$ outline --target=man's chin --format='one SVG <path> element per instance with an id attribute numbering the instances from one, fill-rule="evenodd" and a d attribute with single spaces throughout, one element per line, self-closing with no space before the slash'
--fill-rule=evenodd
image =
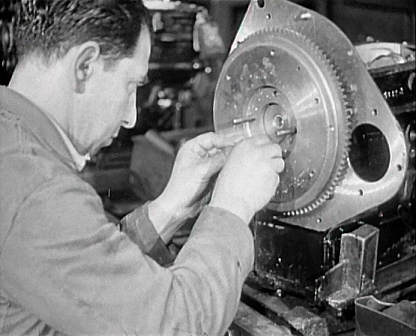
<path id="1" fill-rule="evenodd" d="M 91 154 L 92 156 L 98 153 L 102 148 L 107 147 L 111 145 L 114 139 L 112 138 L 111 138 L 107 140 L 91 150 Z"/>
<path id="2" fill-rule="evenodd" d="M 111 145 L 114 139 L 113 138 L 109 138 L 101 147 L 106 147 Z"/>

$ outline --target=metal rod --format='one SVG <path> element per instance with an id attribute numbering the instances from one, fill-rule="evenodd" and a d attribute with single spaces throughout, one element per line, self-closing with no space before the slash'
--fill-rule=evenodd
<path id="1" fill-rule="evenodd" d="M 232 123 L 234 126 L 246 123 L 249 123 L 254 121 L 257 119 L 254 117 L 242 117 L 244 118 L 239 118 L 233 119 Z"/>
<path id="2" fill-rule="evenodd" d="M 278 136 L 290 135 L 298 133 L 297 132 L 297 131 L 296 127 L 292 127 L 294 128 L 287 129 L 283 129 L 276 131 L 275 135 Z"/>

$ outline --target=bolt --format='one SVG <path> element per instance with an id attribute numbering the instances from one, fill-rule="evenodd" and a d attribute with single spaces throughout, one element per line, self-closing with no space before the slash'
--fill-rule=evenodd
<path id="1" fill-rule="evenodd" d="M 350 86 L 350 90 L 351 92 L 355 92 L 359 89 L 358 88 L 357 84 L 351 84 Z"/>
<path id="2" fill-rule="evenodd" d="M 415 130 L 411 130 L 409 133 L 409 140 L 412 142 L 416 141 L 416 132 Z"/>
<path id="3" fill-rule="evenodd" d="M 282 129 L 275 132 L 276 137 L 277 136 L 281 136 L 292 135 L 297 133 L 297 129 L 294 127 L 295 128 L 287 129 Z"/>
<path id="4" fill-rule="evenodd" d="M 233 119 L 232 123 L 234 124 L 232 125 L 238 125 L 246 123 L 250 123 L 256 120 L 256 118 L 254 117 L 248 117 L 244 118 L 239 118 Z"/>
<path id="5" fill-rule="evenodd" d="M 296 18 L 296 20 L 308 20 L 312 18 L 312 16 L 310 12 L 303 12 L 299 14 Z"/>
<path id="6" fill-rule="evenodd" d="M 273 127 L 280 129 L 284 126 L 284 121 L 281 115 L 277 114 L 279 115 L 275 115 L 272 122 Z"/>

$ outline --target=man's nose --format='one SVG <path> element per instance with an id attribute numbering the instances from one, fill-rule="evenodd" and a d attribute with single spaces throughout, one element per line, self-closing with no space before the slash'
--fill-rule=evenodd
<path id="1" fill-rule="evenodd" d="M 137 119 L 137 114 L 136 99 L 136 95 L 134 95 L 134 96 L 130 101 L 127 113 L 125 120 L 123 120 L 123 124 L 122 126 L 129 129 L 134 127 L 136 123 Z"/>

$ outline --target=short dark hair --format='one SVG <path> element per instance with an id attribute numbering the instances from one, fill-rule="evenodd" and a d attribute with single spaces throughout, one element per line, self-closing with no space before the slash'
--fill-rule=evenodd
<path id="1" fill-rule="evenodd" d="M 100 46 L 100 54 L 110 60 L 115 60 L 132 55 L 143 26 L 149 26 L 149 13 L 141 0 L 22 0 L 17 26 L 16 42 L 19 59 L 33 52 L 40 53 L 48 60 L 54 57 L 61 58 L 73 47 L 88 41 L 96 41 Z"/>

